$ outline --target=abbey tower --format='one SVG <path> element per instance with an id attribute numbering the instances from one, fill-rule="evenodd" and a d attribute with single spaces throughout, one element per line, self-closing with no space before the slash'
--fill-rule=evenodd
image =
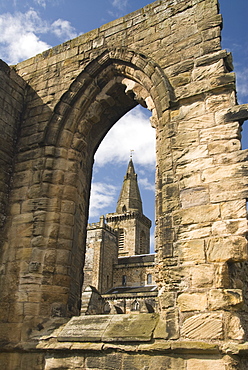
<path id="1" fill-rule="evenodd" d="M 151 222 L 143 213 L 142 201 L 137 180 L 137 175 L 135 172 L 132 159 L 130 159 L 125 177 L 124 178 L 123 184 L 118 201 L 116 211 L 115 213 L 108 213 L 106 216 L 106 220 L 109 226 L 117 230 L 118 234 L 118 246 L 119 256 L 129 256 L 141 254 L 149 254 L 150 250 L 150 232 Z"/>
<path id="2" fill-rule="evenodd" d="M 112 288 L 119 287 L 136 287 L 136 292 L 143 286 L 154 283 L 153 271 L 154 263 L 154 255 L 149 255 L 150 251 L 150 233 L 151 221 L 143 213 L 142 202 L 137 179 L 132 158 L 130 158 L 115 212 L 101 217 L 99 222 L 88 225 L 84 274 L 84 288 L 88 285 L 95 287 L 102 294 L 106 293 Z M 124 264 L 124 267 L 120 267 Z"/>

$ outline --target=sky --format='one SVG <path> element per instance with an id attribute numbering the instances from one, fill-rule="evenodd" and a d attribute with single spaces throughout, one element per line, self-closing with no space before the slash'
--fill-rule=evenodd
<path id="1" fill-rule="evenodd" d="M 150 0 L 45 0 L 0 0 L 0 58 L 9 64 L 15 64 L 63 42 L 78 36 L 102 25 L 151 3 Z M 151 126 L 149 120 L 150 112 L 138 106 L 118 121 L 105 137 L 96 154 L 93 175 L 90 208 L 90 222 L 97 222 L 101 215 L 111 212 L 115 212 L 116 205 L 130 156 L 130 151 L 133 150 L 133 161 L 138 178 L 145 215 L 154 221 L 155 131 Z M 240 105 L 248 102 L 248 0 L 220 0 L 220 11 L 223 16 L 224 22 L 222 34 L 222 48 L 232 52 L 233 56 L 237 82 L 238 100 Z M 248 148 L 248 131 L 244 123 L 243 138 L 243 148 Z M 153 236 L 154 226 L 151 233 Z"/>

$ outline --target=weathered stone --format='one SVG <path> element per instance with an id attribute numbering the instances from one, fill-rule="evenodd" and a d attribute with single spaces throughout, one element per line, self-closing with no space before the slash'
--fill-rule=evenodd
<path id="1" fill-rule="evenodd" d="M 219 202 L 228 201 L 239 200 L 243 199 L 247 197 L 247 180 L 244 178 L 236 176 L 236 178 L 225 179 L 217 182 L 214 182 L 209 185 L 210 199 L 211 202 Z"/>
<path id="2" fill-rule="evenodd" d="M 235 340 L 242 341 L 244 338 L 245 332 L 242 326 L 242 323 L 240 317 L 237 315 L 234 314 L 230 316 L 232 317 L 228 317 L 228 338 L 232 339 L 230 340 Z"/>
<path id="3" fill-rule="evenodd" d="M 183 336 L 189 339 L 205 340 L 212 339 L 210 340 L 223 339 L 223 319 L 221 314 L 209 313 L 203 313 L 196 315 L 192 316 L 184 321 L 182 327 L 182 336 Z"/>
<path id="4" fill-rule="evenodd" d="M 100 316 L 85 316 L 72 318 L 67 324 L 63 330 L 59 333 L 58 340 L 61 341 L 101 341 L 103 334 L 107 327 L 110 323 L 112 318 L 111 316 L 102 315 Z"/>
<path id="5" fill-rule="evenodd" d="M 175 246 L 175 253 L 179 258 L 180 261 L 194 263 L 204 263 L 205 261 L 205 250 L 204 246 L 205 244 L 204 239 L 196 239 L 194 240 L 189 240 L 184 242 L 178 243 Z"/>
<path id="6" fill-rule="evenodd" d="M 237 220 L 217 221 L 213 223 L 212 227 L 213 235 L 220 236 L 225 237 L 223 236 L 230 235 L 245 235 L 245 234 L 247 230 L 247 219 L 237 219 Z"/>
<path id="7" fill-rule="evenodd" d="M 231 261 L 235 261 L 239 262 L 247 259 L 247 241 L 245 237 L 239 236 L 231 236 L 227 237 L 221 237 L 211 238 L 208 244 L 206 252 L 207 258 L 210 262 L 223 262 L 231 260 Z"/>
<path id="8" fill-rule="evenodd" d="M 196 266 L 191 268 L 192 287 L 205 287 L 212 286 L 214 280 L 215 272 L 215 266 L 210 264 L 206 265 L 200 264 L 202 265 Z"/>
<path id="9" fill-rule="evenodd" d="M 232 152 L 241 149 L 241 145 L 240 140 L 236 139 L 233 139 L 229 140 L 217 140 L 212 142 L 208 144 L 208 148 L 209 152 L 210 155 L 215 154 L 228 152 Z"/>
<path id="10" fill-rule="evenodd" d="M 246 200 L 244 199 L 240 200 L 238 200 L 225 202 L 222 204 L 221 205 L 221 215 L 223 219 L 232 219 L 239 218 L 237 219 L 244 218 L 245 218 L 247 213 L 246 206 Z"/>
<path id="11" fill-rule="evenodd" d="M 160 318 L 158 322 L 154 331 L 153 338 L 158 339 L 178 339 L 179 335 L 179 320 L 178 310 L 172 309 L 166 311 L 166 313 L 162 316 L 160 316 Z"/>
<path id="12" fill-rule="evenodd" d="M 215 310 L 224 309 L 230 307 L 241 306 L 243 303 L 243 297 L 242 290 L 236 289 L 211 289 L 209 293 L 209 305 L 211 310 Z"/>
<path id="13" fill-rule="evenodd" d="M 115 341 L 147 341 L 151 340 L 153 332 L 158 320 L 158 316 L 154 314 L 147 314 L 137 315 L 116 315 L 112 316 L 111 322 L 108 326 L 104 332 L 102 340 L 108 342 Z"/>
<path id="14" fill-rule="evenodd" d="M 177 300 L 179 307 L 182 312 L 189 311 L 204 311 L 207 307 L 207 296 L 205 292 L 203 293 L 184 293 L 180 294 Z"/>
<path id="15" fill-rule="evenodd" d="M 190 370 L 197 370 L 201 369 L 202 370 L 226 370 L 226 362 L 220 359 L 204 360 L 206 359 L 189 359 L 187 362 L 187 369 Z"/>
<path id="16" fill-rule="evenodd" d="M 223 140 L 238 139 L 239 137 L 239 124 L 236 122 L 232 123 L 228 123 L 224 125 L 219 125 L 218 128 L 218 132 L 216 129 L 212 128 L 202 129 L 200 132 L 200 143 L 202 143 L 209 142 L 211 137 L 211 141 L 218 140 Z"/>
<path id="17" fill-rule="evenodd" d="M 181 191 L 180 193 L 180 197 L 182 204 L 182 208 L 187 208 L 200 205 L 207 204 L 209 201 L 209 195 L 206 187 L 194 187 L 192 188 L 186 189 Z"/>
<path id="18" fill-rule="evenodd" d="M 217 166 L 217 165 L 211 168 L 208 168 L 202 171 L 202 181 L 207 183 L 217 181 L 219 182 L 221 179 L 226 178 L 233 177 L 237 175 L 239 168 L 240 167 L 236 164 L 232 165 L 228 165 L 228 172 L 227 169 L 227 165 L 225 166 Z"/>
<path id="19" fill-rule="evenodd" d="M 248 119 L 248 104 L 244 104 L 242 105 L 234 106 L 228 110 L 225 116 L 225 120 L 226 122 L 235 121 L 243 121 Z"/>
<path id="20" fill-rule="evenodd" d="M 210 65 L 204 66 L 200 66 L 196 68 L 192 71 L 192 77 L 194 81 L 200 80 L 211 77 L 214 73 L 223 73 L 224 71 L 224 65 L 223 60 L 219 60 L 219 61 Z"/>
<path id="21" fill-rule="evenodd" d="M 182 210 L 179 211 L 174 213 L 174 220 L 175 224 L 183 224 L 183 225 L 200 223 L 210 221 L 214 221 L 218 219 L 220 215 L 219 205 L 203 205 L 201 206 L 197 206 Z"/>
<path id="22" fill-rule="evenodd" d="M 168 292 L 164 291 L 166 292 L 160 293 L 159 298 L 159 304 L 161 309 L 163 310 L 167 308 L 172 307 L 175 305 L 175 293 L 173 292 Z"/>

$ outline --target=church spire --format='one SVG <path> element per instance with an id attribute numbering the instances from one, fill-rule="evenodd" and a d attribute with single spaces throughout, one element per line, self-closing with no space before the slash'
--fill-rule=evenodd
<path id="1" fill-rule="evenodd" d="M 135 172 L 133 163 L 132 158 L 130 155 L 130 159 L 125 177 L 123 183 L 119 198 L 117 205 L 116 211 L 117 213 L 136 212 L 143 214 L 142 203 L 139 189 L 137 179 L 137 175 Z"/>

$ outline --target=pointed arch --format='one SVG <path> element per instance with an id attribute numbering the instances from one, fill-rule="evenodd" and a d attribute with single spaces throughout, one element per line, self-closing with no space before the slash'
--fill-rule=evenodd
<path id="1" fill-rule="evenodd" d="M 41 233 L 44 237 L 43 242 L 45 248 L 52 253 L 51 249 L 56 245 L 57 262 L 56 267 L 56 283 L 60 284 L 64 290 L 60 295 L 59 310 L 69 316 L 78 314 L 80 305 L 83 275 L 82 270 L 84 261 L 86 230 L 88 215 L 91 180 L 94 154 L 102 140 L 111 127 L 126 113 L 139 103 L 152 111 L 152 122 L 155 127 L 162 120 L 163 114 L 170 106 L 173 99 L 173 92 L 167 79 L 158 65 L 145 56 L 125 49 L 116 49 L 111 51 L 106 51 L 93 61 L 81 72 L 61 98 L 55 107 L 42 141 L 44 154 L 47 158 L 46 163 L 47 169 L 44 173 L 43 181 L 40 185 L 44 197 L 55 204 L 59 212 L 59 219 L 51 206 L 51 212 L 47 212 L 41 225 Z M 47 302 L 47 310 L 51 309 L 51 304 Z M 64 255 L 63 261 L 59 256 Z M 56 298 L 51 297 L 51 302 Z M 47 281 L 45 276 L 44 285 Z M 48 172 L 50 177 L 46 177 Z"/>
<path id="2" fill-rule="evenodd" d="M 123 115 L 139 103 L 152 111 L 153 117 L 153 121 L 157 121 L 165 110 L 167 110 L 174 99 L 173 94 L 173 90 L 168 80 L 159 66 L 146 56 L 126 49 L 105 50 L 100 56 L 90 63 L 85 68 L 74 81 L 58 102 L 45 132 L 43 142 L 45 144 L 76 149 L 80 151 L 85 147 L 87 139 L 92 135 L 91 130 L 94 126 L 94 151 L 95 151 L 103 137 L 112 125 Z M 107 122 L 103 120 L 103 115 L 107 116 Z"/>

